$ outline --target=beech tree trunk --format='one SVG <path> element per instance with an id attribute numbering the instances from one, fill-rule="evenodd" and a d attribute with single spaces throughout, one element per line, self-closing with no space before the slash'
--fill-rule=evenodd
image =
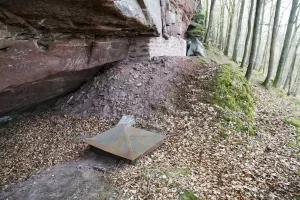
<path id="1" fill-rule="evenodd" d="M 240 10 L 240 14 L 238 22 L 237 34 L 236 35 L 234 47 L 232 59 L 233 61 L 237 61 L 238 49 L 240 39 L 241 35 L 242 28 L 243 16 L 245 4 L 245 0 L 242 0 L 242 2 Z"/>
<path id="2" fill-rule="evenodd" d="M 240 67 L 242 68 L 244 67 L 247 56 L 249 43 L 250 41 L 251 32 L 252 28 L 252 17 L 254 9 L 254 0 L 251 0 L 251 5 L 248 21 L 248 27 L 246 39 L 245 43 L 243 56 L 242 61 Z"/>
<path id="3" fill-rule="evenodd" d="M 293 27 L 294 21 L 296 16 L 296 12 L 298 7 L 299 0 L 293 0 L 292 8 L 290 14 L 288 25 L 286 32 L 284 43 L 281 54 L 277 70 L 273 85 L 275 87 L 279 87 L 281 84 L 282 76 L 285 65 L 286 60 L 288 51 L 288 48 L 290 44 Z"/>
<path id="4" fill-rule="evenodd" d="M 288 93 L 286 94 L 290 95 L 291 94 L 292 84 L 293 74 L 295 69 L 297 57 L 297 53 L 300 45 L 300 36 L 297 43 L 293 56 L 291 65 L 287 76 L 288 86 Z"/>
<path id="5" fill-rule="evenodd" d="M 270 10 L 270 15 L 268 27 L 267 38 L 267 40 L 264 48 L 263 55 L 262 63 L 259 69 L 260 72 L 263 68 L 263 73 L 265 73 L 265 70 L 266 62 L 268 58 L 268 51 L 270 40 L 270 35 L 272 24 L 272 20 L 274 16 L 273 7 L 273 3 Z"/>
<path id="6" fill-rule="evenodd" d="M 221 6 L 220 21 L 220 32 L 219 37 L 218 48 L 219 50 L 223 50 L 224 34 L 224 27 L 225 11 L 225 6 L 223 2 Z"/>
<path id="7" fill-rule="evenodd" d="M 279 16 L 280 12 L 281 2 L 283 0 L 277 0 L 275 14 L 274 22 L 273 26 L 271 42 L 270 51 L 269 63 L 268 67 L 268 71 L 267 76 L 263 84 L 266 88 L 269 88 L 273 72 L 274 66 L 274 60 L 275 48 L 277 36 L 278 30 L 279 20 Z"/>
<path id="8" fill-rule="evenodd" d="M 262 2 L 262 9 L 260 15 L 260 21 L 258 41 L 258 45 L 256 47 L 256 52 L 255 56 L 254 69 L 258 69 L 257 68 L 260 63 L 261 56 L 260 53 L 261 48 L 262 34 L 263 26 L 264 22 L 264 18 L 265 2 Z"/>
<path id="9" fill-rule="evenodd" d="M 214 14 L 213 12 L 215 4 L 215 1 L 217 0 L 211 0 L 211 4 L 210 9 L 209 19 L 206 33 L 204 41 L 205 44 L 208 44 L 209 40 L 211 36 L 213 21 L 213 15 L 214 17 L 213 13 Z"/>
<path id="10" fill-rule="evenodd" d="M 230 44 L 231 38 L 231 34 L 233 26 L 233 22 L 235 10 L 235 0 L 232 0 L 231 5 L 231 11 L 229 12 L 229 16 L 230 20 L 229 23 L 228 36 L 227 41 L 224 52 L 225 55 L 228 55 L 229 51 Z"/>
<path id="11" fill-rule="evenodd" d="M 262 0 L 257 0 L 256 3 L 256 7 L 255 18 L 254 22 L 253 35 L 251 49 L 250 54 L 249 63 L 246 74 L 245 76 L 247 80 L 250 80 L 254 66 L 254 61 L 257 41 L 259 25 L 259 20 L 262 7 L 261 8 Z"/>

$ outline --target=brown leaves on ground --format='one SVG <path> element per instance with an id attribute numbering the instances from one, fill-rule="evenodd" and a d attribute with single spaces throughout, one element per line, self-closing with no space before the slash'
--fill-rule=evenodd
<path id="1" fill-rule="evenodd" d="M 111 191 L 110 198 L 115 199 L 177 199 L 184 190 L 191 191 L 201 199 L 289 199 L 300 194 L 299 161 L 299 150 L 289 146 L 289 142 L 295 139 L 295 129 L 283 123 L 284 119 L 298 111 L 290 101 L 278 98 L 259 86 L 254 87 L 257 100 L 256 121 L 256 135 L 252 136 L 228 130 L 225 135 L 222 131 L 225 122 L 219 117 L 223 110 L 211 103 L 211 87 L 216 71 L 216 65 L 199 66 L 197 60 L 189 59 L 189 64 L 193 63 L 193 69 L 183 74 L 179 81 L 171 84 L 177 90 L 172 90 L 175 105 L 163 104 L 164 109 L 153 110 L 147 117 L 137 116 L 137 126 L 153 131 L 168 135 L 165 144 L 151 154 L 142 158 L 135 163 L 119 165 L 109 173 L 107 178 L 115 189 Z M 31 117 L 9 125 L 1 129 L 0 148 L 5 150 L 0 152 L 1 166 L 0 179 L 2 185 L 28 176 L 45 167 L 50 166 L 56 163 L 78 158 L 80 154 L 83 154 L 86 146 L 82 144 L 77 144 L 73 142 L 74 137 L 86 133 L 97 133 L 102 132 L 112 127 L 114 122 L 93 117 L 82 119 L 50 114 Z M 86 103 L 80 104 L 77 110 L 75 103 L 68 109 L 83 112 L 90 109 L 92 114 L 103 111 L 96 106 L 102 103 L 96 101 L 93 108 L 88 108 Z M 124 106 L 129 109 L 137 108 L 135 104 L 133 108 L 128 103 L 129 99 L 124 98 L 123 101 L 113 102 L 113 106 L 120 109 Z M 79 102 L 91 102 L 95 99 L 86 100 L 88 94 L 83 94 L 81 89 L 81 96 L 73 98 Z M 176 65 L 185 65 L 185 60 L 176 59 Z M 145 69 L 140 69 L 138 76 L 142 78 Z M 142 95 L 136 87 L 130 96 L 134 96 L 136 90 Z M 111 97 L 104 102 L 115 101 Z M 172 71 L 168 66 L 168 77 Z M 111 113 L 114 118 L 116 113 Z M 92 94 L 96 98 L 98 94 Z M 142 96 L 142 100 L 148 96 Z M 105 112 L 107 116 L 111 112 Z"/>

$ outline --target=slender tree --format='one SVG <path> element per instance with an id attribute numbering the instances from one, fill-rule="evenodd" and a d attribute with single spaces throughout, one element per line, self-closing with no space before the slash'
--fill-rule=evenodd
<path id="1" fill-rule="evenodd" d="M 268 71 L 267 76 L 263 84 L 266 88 L 270 88 L 269 87 L 273 73 L 274 64 L 274 60 L 275 48 L 278 31 L 279 18 L 281 3 L 282 0 L 277 0 L 275 14 L 273 27 L 272 34 L 270 50 L 270 55 L 269 60 Z"/>
<path id="2" fill-rule="evenodd" d="M 276 87 L 280 86 L 283 72 L 287 56 L 288 50 L 288 46 L 289 48 L 292 33 L 294 21 L 296 16 L 296 12 L 298 7 L 299 0 L 293 0 L 292 7 L 290 14 L 288 25 L 286 32 L 285 38 L 281 54 L 275 78 L 273 85 L 275 87 Z"/>
<path id="3" fill-rule="evenodd" d="M 229 25 L 228 34 L 227 34 L 228 36 L 224 52 L 225 55 L 228 55 L 229 51 L 230 43 L 231 39 L 231 35 L 233 26 L 233 22 L 235 10 L 235 0 L 230 0 L 230 6 L 228 7 L 229 15 Z"/>
<path id="4" fill-rule="evenodd" d="M 261 47 L 262 38 L 262 34 L 264 22 L 265 5 L 265 1 L 263 0 L 262 5 L 262 9 L 260 15 L 260 23 L 259 28 L 258 45 L 256 47 L 256 52 L 255 56 L 254 69 L 257 69 L 258 65 L 259 65 L 260 61 L 259 61 L 261 57 L 260 53 Z"/>
<path id="5" fill-rule="evenodd" d="M 290 69 L 287 76 L 288 88 L 288 95 L 292 94 L 291 93 L 292 85 L 293 74 L 295 70 L 296 62 L 297 58 L 297 54 L 300 44 L 300 38 L 299 36 L 293 56 L 292 61 L 290 68 Z"/>
<path id="6" fill-rule="evenodd" d="M 205 27 L 206 29 L 208 25 L 209 13 L 209 0 L 206 0 L 205 5 L 205 18 L 204 25 L 205 23 Z"/>
<path id="7" fill-rule="evenodd" d="M 209 19 L 206 33 L 204 41 L 205 44 L 208 44 L 209 39 L 210 39 L 213 26 L 213 15 L 214 17 L 213 13 L 214 14 L 213 12 L 216 0 L 211 0 L 211 4 L 210 9 Z"/>
<path id="8" fill-rule="evenodd" d="M 219 50 L 223 50 L 224 34 L 224 27 L 225 11 L 225 6 L 224 1 L 221 1 L 221 5 L 220 20 L 220 31 L 218 44 L 218 48 Z"/>
<path id="9" fill-rule="evenodd" d="M 219 50 L 223 50 L 224 32 L 224 26 L 225 12 L 225 8 L 224 1 L 219 2 L 221 3 L 220 21 L 220 31 L 218 44 L 218 48 Z"/>
<path id="10" fill-rule="evenodd" d="M 232 60 L 237 61 L 238 49 L 240 39 L 241 35 L 242 28 L 243 16 L 245 4 L 245 0 L 242 0 L 240 11 L 240 17 L 239 15 L 238 25 L 237 32 L 235 40 L 233 53 Z"/>
<path id="11" fill-rule="evenodd" d="M 254 62 L 257 39 L 258 35 L 259 23 L 259 18 L 262 7 L 261 8 L 262 0 L 257 0 L 256 3 L 256 8 L 254 24 L 253 33 L 252 43 L 251 48 L 249 60 L 249 63 L 246 74 L 245 76 L 247 80 L 250 80 L 254 66 Z"/>
<path id="12" fill-rule="evenodd" d="M 296 96 L 300 93 L 300 64 L 299 62 L 298 67 L 297 74 L 293 85 L 292 92 L 293 95 Z"/>
<path id="13" fill-rule="evenodd" d="M 240 67 L 242 68 L 244 67 L 247 56 L 249 43 L 250 41 L 251 32 L 252 28 L 252 17 L 254 9 L 254 0 L 251 0 L 250 12 L 249 14 L 248 23 L 248 27 L 246 39 L 245 43 L 243 56 L 242 61 Z"/>
<path id="14" fill-rule="evenodd" d="M 259 69 L 260 72 L 263 68 L 263 73 L 265 73 L 265 68 L 268 56 L 268 51 L 270 40 L 270 36 L 272 24 L 272 19 L 274 18 L 273 5 L 273 1 L 271 0 L 272 6 L 271 4 L 270 12 L 270 16 L 268 25 L 267 36 L 266 45 L 265 43 L 263 54 L 262 63 Z"/>
<path id="15" fill-rule="evenodd" d="M 294 30 L 293 35 L 291 41 L 294 41 L 298 32 L 299 27 L 300 29 L 300 24 L 298 25 L 297 21 L 299 16 L 300 10 L 299 8 L 298 11 L 296 19 L 294 25 Z M 282 86 L 286 89 L 288 86 L 289 82 L 288 78 L 289 80 L 288 76 L 289 78 L 289 73 L 291 73 L 291 68 L 290 68 L 286 71 L 288 71 L 287 74 L 286 78 L 285 76 L 284 79 L 285 77 L 284 86 Z M 291 42 L 288 50 L 288 55 L 292 48 L 292 43 L 294 42 Z M 296 50 L 297 52 L 297 44 L 295 48 Z"/>

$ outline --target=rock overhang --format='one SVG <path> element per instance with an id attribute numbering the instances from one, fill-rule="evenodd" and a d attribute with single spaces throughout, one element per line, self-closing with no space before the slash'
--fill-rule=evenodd
<path id="1" fill-rule="evenodd" d="M 129 56 L 131 38 L 141 36 L 146 38 L 166 36 L 171 37 L 170 42 L 166 42 L 162 39 L 158 39 L 155 45 L 172 45 L 175 37 L 183 37 L 192 16 L 196 9 L 199 2 L 198 0 L 50 0 L 0 0 L 0 103 L 0 116 L 70 92 L 95 75 L 103 64 L 123 60 Z M 159 56 L 162 51 L 155 47 L 155 56 Z"/>

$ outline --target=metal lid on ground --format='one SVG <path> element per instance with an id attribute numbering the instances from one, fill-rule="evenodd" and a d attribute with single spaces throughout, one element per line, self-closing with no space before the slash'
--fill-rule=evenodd
<path id="1" fill-rule="evenodd" d="M 126 158 L 127 159 L 133 161 L 142 156 L 149 153 L 159 147 L 163 142 L 166 136 L 156 133 L 137 128 L 131 126 L 126 124 L 118 124 L 117 126 L 103 133 L 91 138 L 86 140 L 85 142 L 92 146 L 120 157 Z"/>

